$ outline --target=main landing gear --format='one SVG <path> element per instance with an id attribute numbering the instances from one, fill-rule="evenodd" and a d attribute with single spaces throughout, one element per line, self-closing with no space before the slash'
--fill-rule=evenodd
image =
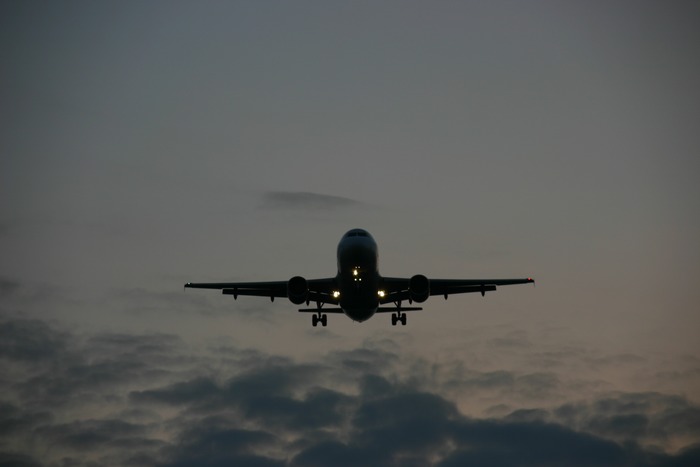
<path id="1" fill-rule="evenodd" d="M 401 322 L 401 324 L 405 326 L 407 321 L 407 319 L 406 314 L 400 311 L 396 313 L 393 313 L 391 318 L 393 327 L 394 326 L 396 326 L 397 322 Z"/>
<path id="2" fill-rule="evenodd" d="M 327 315 L 322 312 L 323 303 L 319 302 L 316 302 L 317 310 L 316 314 L 312 315 L 312 324 L 315 328 L 320 322 L 324 328 L 327 326 Z"/>
<path id="3" fill-rule="evenodd" d="M 327 314 L 322 314 L 319 310 L 318 314 L 316 314 L 312 315 L 312 324 L 315 328 L 320 322 L 324 328 L 327 326 Z"/>
<path id="4" fill-rule="evenodd" d="M 400 301 L 394 302 L 396 309 L 396 313 L 393 313 L 391 318 L 393 327 L 399 322 L 401 322 L 402 326 L 406 326 L 407 319 L 406 315 L 402 310 L 402 302 Z"/>

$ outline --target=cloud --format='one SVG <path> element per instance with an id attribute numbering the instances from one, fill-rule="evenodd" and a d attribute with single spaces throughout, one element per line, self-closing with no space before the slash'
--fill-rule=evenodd
<path id="1" fill-rule="evenodd" d="M 213 416 L 204 418 L 192 424 L 182 431 L 174 445 L 169 447 L 163 451 L 163 460 L 160 465 L 172 467 L 179 466 L 204 465 L 240 465 L 263 466 L 280 466 L 285 465 L 284 461 L 257 454 L 259 450 L 281 442 L 272 434 L 261 430 L 248 430 L 239 428 L 237 420 L 224 416 Z"/>
<path id="2" fill-rule="evenodd" d="M 685 443 L 700 439 L 700 408 L 681 396 L 652 393 L 620 393 L 601 397 L 593 401 L 564 404 L 553 411 L 554 421 L 613 440 L 624 442 L 632 440 L 644 443 L 664 443 L 670 440 L 679 440 Z"/>
<path id="3" fill-rule="evenodd" d="M 335 366 L 348 374 L 353 378 L 359 374 L 373 374 L 383 372 L 395 365 L 399 362 L 399 357 L 396 353 L 372 347 L 362 347 L 349 350 L 336 350 L 329 353 L 325 359 L 330 365 Z"/>
<path id="4" fill-rule="evenodd" d="M 139 358 L 148 357 L 167 357 L 172 355 L 178 351 L 184 344 L 181 338 L 174 335 L 162 333 L 156 333 L 137 335 L 117 333 L 99 333 L 86 339 L 86 345 L 99 354 L 111 356 L 116 353 L 132 355 L 137 354 Z"/>
<path id="5" fill-rule="evenodd" d="M 282 210 L 299 210 L 322 211 L 327 211 L 357 207 L 365 205 L 364 203 L 349 198 L 308 192 L 293 192 L 271 191 L 264 194 L 262 207 L 265 209 Z"/>
<path id="6" fill-rule="evenodd" d="M 298 433 L 302 431 L 328 429 L 335 428 L 342 425 L 345 419 L 346 409 L 352 405 L 353 398 L 342 393 L 324 388 L 310 389 L 301 399 L 287 396 L 262 396 L 250 398 L 244 406 L 243 414 L 246 419 L 256 422 L 264 426 Z"/>
<path id="7" fill-rule="evenodd" d="M 353 434 L 353 442 L 368 452 L 378 461 L 385 463 L 404 456 L 427 459 L 435 452 L 442 450 L 449 440 L 448 434 L 450 422 L 461 416 L 454 404 L 435 394 L 419 392 L 404 392 L 387 397 L 362 403 L 352 418 Z"/>
<path id="8" fill-rule="evenodd" d="M 110 332 L 83 336 L 55 329 L 42 321 L 14 320 L 0 325 L 12 343 L 7 345 L 3 360 L 26 368 L 13 374 L 17 381 L 3 383 L 4 399 L 0 404 L 0 459 L 19 465 L 41 465 L 68 459 L 75 464 L 166 466 L 243 464 L 248 465 L 466 465 L 693 465 L 700 455 L 700 408 L 682 396 L 657 393 L 608 393 L 552 406 L 531 404 L 544 399 L 533 393 L 563 390 L 559 374 L 506 370 L 483 371 L 433 362 L 430 366 L 405 353 L 403 346 L 390 339 L 368 339 L 361 347 L 337 350 L 303 362 L 220 342 L 193 353 L 178 336 L 158 333 L 137 335 Z M 510 403 L 494 406 L 486 417 L 467 416 L 453 398 L 461 392 L 478 398 L 485 394 L 511 394 Z M 677 450 L 664 452 L 660 445 Z"/>
<path id="9" fill-rule="evenodd" d="M 4 299 L 0 303 L 0 319 L 6 319 L 12 316 L 18 318 L 26 316 L 30 313 L 50 307 L 55 310 L 64 306 L 73 309 L 80 306 L 80 301 L 76 299 L 67 288 L 43 282 L 25 282 L 4 275 L 0 280 L 0 298 Z"/>
<path id="10" fill-rule="evenodd" d="M 0 401 L 0 436 L 7 438 L 27 430 L 40 424 L 50 422 L 52 418 L 51 412 L 45 411 L 38 411 L 26 410 L 12 403 Z"/>
<path id="11" fill-rule="evenodd" d="M 132 440 L 145 434 L 146 430 L 144 426 L 113 419 L 96 420 L 90 419 L 45 426 L 36 429 L 35 433 L 50 442 L 80 451 L 90 451 L 103 449 L 108 446 L 123 446 L 119 441 Z"/>
<path id="12" fill-rule="evenodd" d="M 28 455 L 19 453 L 7 452 L 0 452 L 0 466 L 15 467 L 41 467 L 42 465 L 39 461 Z"/>
<path id="13" fill-rule="evenodd" d="M 208 400 L 220 396 L 221 390 L 213 380 L 209 378 L 197 378 L 192 380 L 180 382 L 161 388 L 142 391 L 135 391 L 129 394 L 130 400 L 137 403 L 148 404 L 153 403 L 177 406 L 181 406 L 198 403 L 199 401 Z"/>
<path id="14" fill-rule="evenodd" d="M 577 432 L 560 425 L 537 422 L 508 422 L 492 420 L 459 420 L 450 430 L 458 447 L 437 465 L 444 466 L 460 465 L 507 466 L 541 466 L 545 465 L 600 466 L 608 465 L 613 466 L 627 465 L 636 458 L 637 453 L 615 443 L 589 434 Z"/>
<path id="15" fill-rule="evenodd" d="M 110 300 L 119 302 L 121 310 L 127 313 L 138 315 L 146 313 L 166 312 L 170 314 L 175 313 L 185 313 L 211 315 L 223 313 L 213 306 L 208 298 L 204 295 L 192 293 L 186 293 L 182 289 L 175 291 L 152 291 L 137 287 L 135 288 L 125 288 L 113 290 Z"/>
<path id="16" fill-rule="evenodd" d="M 43 322 L 38 320 L 16 320 L 0 323 L 0 358 L 15 361 L 38 362 L 52 359 L 56 355 L 60 354 L 66 349 L 67 335 L 53 329 Z"/>
<path id="17" fill-rule="evenodd" d="M 196 371 L 197 360 L 181 351 L 182 342 L 175 336 L 163 334 L 132 335 L 105 333 L 83 337 L 64 331 L 59 331 L 39 320 L 15 320 L 0 323 L 0 367 L 4 376 L 0 380 L 0 390 L 7 395 L 7 402 L 20 407 L 24 412 L 25 421 L 31 411 L 49 415 L 56 411 L 81 411 L 117 409 L 125 391 L 138 387 L 146 382 L 150 384 L 166 380 L 174 374 Z"/>
<path id="18" fill-rule="evenodd" d="M 4 297 L 9 296 L 13 294 L 20 288 L 20 284 L 15 281 L 5 277 L 0 277 L 0 297 Z"/>

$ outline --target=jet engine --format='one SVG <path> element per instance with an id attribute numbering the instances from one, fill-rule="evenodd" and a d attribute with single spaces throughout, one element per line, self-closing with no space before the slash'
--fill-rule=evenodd
<path id="1" fill-rule="evenodd" d="M 422 275 L 415 275 L 410 278 L 409 285 L 409 294 L 411 300 L 416 302 L 421 303 L 427 300 L 430 294 L 430 281 L 426 276 Z"/>
<path id="2" fill-rule="evenodd" d="M 287 295 L 289 299 L 292 303 L 296 305 L 300 305 L 308 300 L 309 291 L 308 286 L 306 279 L 300 276 L 296 276 L 291 278 L 288 282 L 287 287 Z"/>

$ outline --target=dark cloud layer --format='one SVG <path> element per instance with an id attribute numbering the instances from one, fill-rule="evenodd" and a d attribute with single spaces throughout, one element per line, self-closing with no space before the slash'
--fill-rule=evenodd
<path id="1" fill-rule="evenodd" d="M 452 372 L 450 379 L 426 377 L 407 369 L 418 365 L 392 344 L 397 353 L 372 346 L 331 352 L 315 361 L 300 362 L 254 350 L 218 346 L 193 355 L 179 337 L 165 334 L 133 335 L 102 333 L 85 337 L 58 330 L 39 320 L 3 321 L 0 365 L 13 369 L 14 380 L 1 379 L 3 399 L 0 403 L 0 465 L 133 465 L 138 466 L 301 465 L 463 465 L 682 466 L 699 465 L 700 409 L 682 396 L 653 393 L 614 393 L 548 407 L 530 406 L 508 411 L 503 417 L 475 418 L 464 415 L 450 397 L 456 387 L 494 392 L 505 387 L 536 403 L 532 391 L 558 384 L 556 375 L 523 375 L 508 371 L 484 373 L 472 371 Z M 661 449 L 671 441 L 684 447 L 676 452 Z"/>

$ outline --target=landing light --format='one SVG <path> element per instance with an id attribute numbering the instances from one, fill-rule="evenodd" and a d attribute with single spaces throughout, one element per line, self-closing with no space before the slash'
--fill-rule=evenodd
<path id="1" fill-rule="evenodd" d="M 378 291 L 378 296 L 382 298 L 385 297 L 385 291 L 381 290 Z"/>
<path id="2" fill-rule="evenodd" d="M 353 276 L 357 276 L 358 275 L 358 271 L 359 270 L 355 269 L 353 271 Z"/>
<path id="3" fill-rule="evenodd" d="M 332 294 L 333 298 L 339 298 L 340 294 L 340 292 L 338 291 L 333 291 Z"/>

